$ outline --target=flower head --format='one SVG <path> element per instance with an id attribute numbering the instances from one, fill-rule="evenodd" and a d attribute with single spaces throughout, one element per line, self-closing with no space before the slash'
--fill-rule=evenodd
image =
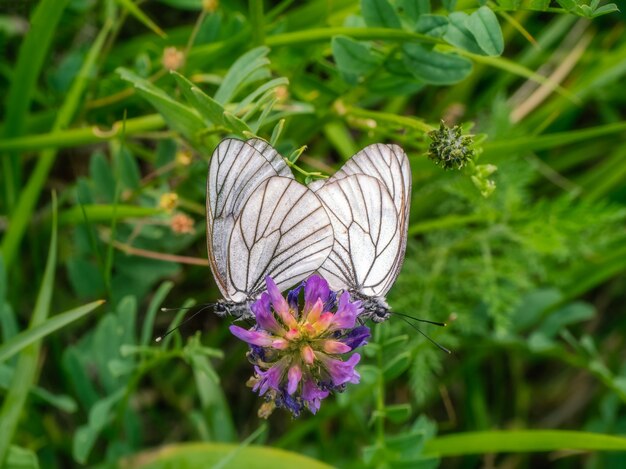
<path id="1" fill-rule="evenodd" d="M 230 326 L 231 333 L 251 346 L 247 356 L 256 371 L 249 382 L 254 391 L 267 400 L 258 414 L 266 419 L 275 407 L 284 407 L 297 417 L 305 407 L 314 414 L 319 410 L 321 401 L 334 391 L 342 391 L 347 383 L 358 383 L 360 378 L 354 367 L 361 359 L 357 352 L 346 358 L 345 355 L 367 343 L 370 333 L 366 326 L 358 325 L 356 320 L 362 309 L 359 301 L 352 302 L 348 292 L 343 292 L 338 298 L 323 278 L 314 275 L 290 292 L 285 299 L 271 278 L 266 278 L 267 290 L 251 307 L 257 322 L 250 330 L 234 325 Z M 299 310 L 300 290 L 304 290 L 303 307 Z"/>
<path id="2" fill-rule="evenodd" d="M 446 126 L 441 120 L 440 129 L 429 132 L 428 135 L 432 140 L 429 147 L 429 158 L 445 169 L 460 169 L 467 164 L 474 158 L 475 154 L 473 146 L 473 137 L 469 135 L 463 135 L 461 127 L 458 125 L 451 127 Z"/>

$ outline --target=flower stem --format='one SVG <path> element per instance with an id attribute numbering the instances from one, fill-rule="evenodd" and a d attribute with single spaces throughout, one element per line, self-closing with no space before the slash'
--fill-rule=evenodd
<path id="1" fill-rule="evenodd" d="M 373 40 L 380 39 L 402 41 L 412 41 L 435 44 L 444 42 L 429 36 L 399 29 L 383 28 L 334 27 L 330 28 L 315 28 L 299 31 L 273 35 L 267 38 L 266 45 L 272 47 L 305 43 L 320 42 L 326 41 L 337 35 L 344 35 L 349 36 L 355 39 L 368 40 Z"/>
<path id="2" fill-rule="evenodd" d="M 374 121 L 378 124 L 381 123 L 395 125 L 399 127 L 410 129 L 427 133 L 436 129 L 436 128 L 419 119 L 413 117 L 403 116 L 391 113 L 363 109 L 361 108 L 348 106 L 343 114 L 346 118 L 366 119 L 370 119 Z"/>
<path id="3" fill-rule="evenodd" d="M 376 392 L 376 413 L 378 414 L 376 418 L 376 445 L 380 451 L 386 447 L 385 436 L 385 385 L 383 369 L 384 369 L 383 354 L 382 346 L 379 346 L 377 351 L 377 359 L 379 371 Z M 381 327 L 376 327 L 373 331 L 376 343 L 379 345 L 382 340 Z"/>

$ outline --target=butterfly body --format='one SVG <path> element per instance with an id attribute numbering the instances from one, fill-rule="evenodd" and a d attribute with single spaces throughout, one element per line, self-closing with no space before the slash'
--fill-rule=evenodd
<path id="1" fill-rule="evenodd" d="M 232 316 L 236 318 L 244 320 L 253 318 L 253 315 L 250 309 L 250 305 L 254 302 L 255 298 L 250 298 L 244 301 L 237 302 L 221 299 L 217 301 L 214 307 L 214 313 L 220 317 Z"/>

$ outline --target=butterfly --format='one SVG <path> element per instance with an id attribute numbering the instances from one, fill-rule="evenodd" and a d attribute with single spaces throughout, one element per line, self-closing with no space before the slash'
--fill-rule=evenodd
<path id="1" fill-rule="evenodd" d="M 318 271 L 329 283 L 332 289 L 348 290 L 353 296 L 361 300 L 364 311 L 361 316 L 379 323 L 389 318 L 389 308 L 385 296 L 396 280 L 404 260 L 406 245 L 411 189 L 411 170 L 406 153 L 397 145 L 373 144 L 358 152 L 337 172 L 330 179 L 314 181 L 309 186 L 323 204 L 330 218 L 334 234 L 334 244 L 331 252 Z"/>
<path id="2" fill-rule="evenodd" d="M 230 138 L 222 141 L 215 150 L 210 161 L 207 182 L 206 210 L 207 214 L 207 248 L 210 267 L 223 298 L 215 304 L 214 311 L 221 316 L 228 314 L 243 319 L 253 317 L 249 305 L 265 290 L 265 276 L 270 276 L 281 291 L 308 277 L 320 268 L 332 250 L 334 240 L 331 222 L 320 200 L 310 189 L 296 181 L 284 160 L 270 145 L 260 139 L 241 140 Z"/>

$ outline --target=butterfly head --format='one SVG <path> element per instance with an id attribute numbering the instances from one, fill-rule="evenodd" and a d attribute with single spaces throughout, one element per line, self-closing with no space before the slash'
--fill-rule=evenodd
<path id="1" fill-rule="evenodd" d="M 361 301 L 361 304 L 363 308 L 363 312 L 360 316 L 365 319 L 370 319 L 376 323 L 381 323 L 387 320 L 390 316 L 389 306 L 384 297 L 378 297 L 368 296 L 358 292 L 359 291 L 350 291 L 351 295 L 355 298 Z"/>

